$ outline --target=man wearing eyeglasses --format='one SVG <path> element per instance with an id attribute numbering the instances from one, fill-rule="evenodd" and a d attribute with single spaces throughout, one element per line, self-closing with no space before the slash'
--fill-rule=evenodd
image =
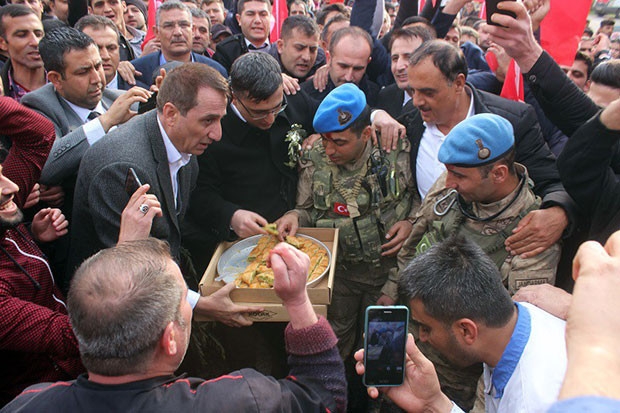
<path id="1" fill-rule="evenodd" d="M 300 124 L 309 136 L 312 132 L 312 117 L 316 107 L 304 93 L 292 96 L 284 96 L 281 71 L 276 59 L 265 53 L 250 53 L 240 57 L 231 68 L 230 81 L 232 92 L 232 100 L 222 121 L 222 140 L 211 147 L 202 155 L 198 157 L 200 169 L 197 186 L 192 194 L 188 215 L 188 232 L 196 232 L 195 237 L 190 236 L 189 249 L 194 242 L 201 247 L 201 257 L 208 261 L 209 255 L 204 253 L 205 242 L 215 247 L 216 242 L 266 233 L 262 226 L 272 222 L 294 206 L 297 180 L 297 169 L 293 161 L 293 167 L 285 165 L 290 162 L 289 142 L 284 141 L 293 124 Z M 194 261 L 199 271 L 208 264 Z"/>
<path id="2" fill-rule="evenodd" d="M 189 249 L 198 273 L 203 272 L 211 255 L 207 249 L 220 241 L 267 233 L 262 227 L 294 207 L 297 182 L 297 163 L 289 158 L 289 144 L 285 139 L 293 124 L 299 124 L 308 134 L 312 133 L 312 117 L 315 111 L 310 99 L 303 93 L 284 97 L 281 70 L 276 60 L 267 53 L 248 53 L 238 58 L 231 67 L 230 80 L 232 99 L 221 122 L 223 136 L 219 142 L 215 142 L 198 158 L 199 170 L 197 184 L 190 198 L 189 209 L 182 229 L 184 246 Z M 261 323 L 238 331 L 220 325 L 215 333 L 225 350 L 229 369 L 252 367 L 266 374 L 278 377 L 287 373 L 286 359 L 282 332 L 285 323 Z"/>
<path id="3" fill-rule="evenodd" d="M 158 8 L 156 20 L 155 33 L 161 44 L 161 50 L 141 57 L 131 62 L 135 68 L 141 75 L 136 77 L 137 84 L 148 89 L 152 85 L 154 80 L 153 73 L 157 68 L 171 61 L 204 63 L 219 71 L 225 77 L 229 76 L 225 68 L 215 61 L 192 51 L 192 16 L 187 6 L 177 1 L 167 1 Z"/>

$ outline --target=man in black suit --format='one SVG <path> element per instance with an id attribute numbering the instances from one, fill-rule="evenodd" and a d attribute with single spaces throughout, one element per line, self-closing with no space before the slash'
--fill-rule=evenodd
<path id="1" fill-rule="evenodd" d="M 223 65 L 225 69 L 230 71 L 233 62 L 240 56 L 251 51 L 255 51 L 268 52 L 270 44 L 269 41 L 270 27 L 271 5 L 270 0 L 239 0 L 237 4 L 237 11 L 236 18 L 240 26 L 242 33 L 234 35 L 219 43 L 216 48 L 216 52 L 212 58 Z"/>
<path id="2" fill-rule="evenodd" d="M 368 105 L 374 107 L 376 103 L 380 87 L 369 79 L 366 70 L 371 60 L 371 55 L 373 48 L 373 41 L 369 34 L 359 27 L 349 26 L 337 30 L 333 35 L 330 41 L 327 55 L 328 81 L 323 92 L 315 89 L 311 79 L 304 82 L 300 88 L 319 104 L 333 89 L 345 83 L 354 83 L 364 92 Z"/>
<path id="3" fill-rule="evenodd" d="M 309 136 L 312 132 L 312 120 L 315 108 L 311 100 L 303 93 L 284 97 L 280 68 L 276 60 L 266 53 L 252 53 L 241 56 L 231 68 L 232 101 L 222 122 L 222 140 L 214 144 L 198 158 L 200 169 L 197 186 L 192 195 L 183 239 L 191 239 L 204 253 L 204 244 L 209 241 L 212 246 L 218 241 L 266 233 L 262 227 L 269 222 L 273 222 L 295 205 L 297 177 L 296 162 L 289 166 L 289 143 L 284 140 L 292 124 L 300 124 Z M 195 262 L 199 270 L 207 264 Z M 208 254 L 201 254 L 208 259 Z"/>
<path id="4" fill-rule="evenodd" d="M 312 121 L 315 110 L 310 99 L 302 92 L 285 97 L 280 67 L 275 59 L 266 53 L 247 53 L 236 60 L 231 69 L 230 76 L 232 100 L 222 121 L 222 140 L 211 145 L 198 159 L 199 169 L 197 185 L 191 196 L 188 214 L 183 227 L 184 245 L 190 250 L 195 265 L 199 273 L 204 269 L 210 256 L 207 245 L 226 239 L 242 238 L 267 233 L 262 227 L 269 222 L 273 222 L 287 211 L 294 208 L 297 184 L 297 163 L 289 155 L 289 143 L 285 139 L 293 124 L 299 124 L 308 134 L 312 133 Z M 215 332 L 226 351 L 226 358 L 230 369 L 253 366 L 265 374 L 277 376 L 287 372 L 281 329 L 285 328 L 283 323 L 260 323 L 254 327 L 237 330 L 220 326 Z"/>
<path id="5" fill-rule="evenodd" d="M 433 36 L 429 30 L 422 26 L 412 26 L 414 27 L 396 29 L 392 32 L 389 44 L 391 63 L 391 71 L 396 82 L 386 87 L 379 92 L 376 108 L 386 110 L 393 118 L 397 118 L 403 111 L 404 105 L 411 100 L 411 91 L 408 85 L 408 78 L 407 69 L 409 65 L 409 59 L 412 53 L 424 42 L 433 39 Z"/>

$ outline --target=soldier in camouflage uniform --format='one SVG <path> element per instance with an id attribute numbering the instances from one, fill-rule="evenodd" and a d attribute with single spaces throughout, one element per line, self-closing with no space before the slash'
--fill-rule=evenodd
<path id="1" fill-rule="evenodd" d="M 312 149 L 305 154 L 301 164 L 296 209 L 285 214 L 278 222 L 280 234 L 294 234 L 299 226 L 339 228 L 338 258 L 332 302 L 328 310 L 328 318 L 338 337 L 341 356 L 345 359 L 360 345 L 363 313 L 367 305 L 375 305 L 391 268 L 394 272 L 396 265 L 395 256 L 410 232 L 412 211 L 411 190 L 413 184 L 409 162 L 409 144 L 407 140 L 400 140 L 400 148 L 387 154 L 372 145 L 370 138 L 370 112 L 364 95 L 354 84 L 344 84 L 333 90 L 319 106 L 313 122 L 315 131 L 321 134 L 321 142 L 316 142 Z"/>
<path id="2" fill-rule="evenodd" d="M 403 270 L 413 257 L 453 234 L 462 234 L 480 246 L 500 269 L 505 286 L 512 296 L 520 287 L 531 284 L 554 283 L 556 269 L 560 256 L 560 247 L 557 243 L 535 257 L 525 258 L 509 255 L 504 246 L 504 241 L 525 215 L 540 206 L 540 199 L 532 191 L 533 185 L 524 166 L 514 162 L 514 135 L 512 126 L 506 119 L 494 114 L 480 114 L 471 117 L 458 124 L 447 136 L 439 151 L 439 160 L 446 165 L 447 170 L 432 187 L 416 215 L 411 234 L 398 255 L 399 270 Z M 482 370 L 480 364 L 464 369 L 456 367 L 426 343 L 419 343 L 418 347 L 435 364 L 443 390 L 449 397 L 466 410 L 470 409 L 475 398 L 476 384 Z M 396 284 L 399 277 L 391 277 L 381 292 L 392 297 L 397 298 Z"/>

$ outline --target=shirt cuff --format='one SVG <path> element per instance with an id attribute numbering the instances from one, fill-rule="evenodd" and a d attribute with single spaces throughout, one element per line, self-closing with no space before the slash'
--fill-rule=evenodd
<path id="1" fill-rule="evenodd" d="M 188 302 L 192 308 L 193 309 L 194 309 L 200 297 L 200 294 L 197 292 L 192 290 L 188 290 L 187 299 Z"/>
<path id="2" fill-rule="evenodd" d="M 101 123 L 99 119 L 93 119 L 83 125 L 83 130 L 85 135 L 88 142 L 91 146 L 104 136 L 106 134 Z"/>

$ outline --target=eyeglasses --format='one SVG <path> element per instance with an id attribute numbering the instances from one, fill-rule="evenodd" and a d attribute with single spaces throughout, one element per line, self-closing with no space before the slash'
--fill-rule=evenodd
<path id="1" fill-rule="evenodd" d="M 279 106 L 273 109 L 269 110 L 262 110 L 258 111 L 249 109 L 242 101 L 238 96 L 237 100 L 253 120 L 258 120 L 263 119 L 270 115 L 276 116 L 285 110 L 288 104 L 286 97 L 286 95 L 283 95 L 283 99 Z"/>

